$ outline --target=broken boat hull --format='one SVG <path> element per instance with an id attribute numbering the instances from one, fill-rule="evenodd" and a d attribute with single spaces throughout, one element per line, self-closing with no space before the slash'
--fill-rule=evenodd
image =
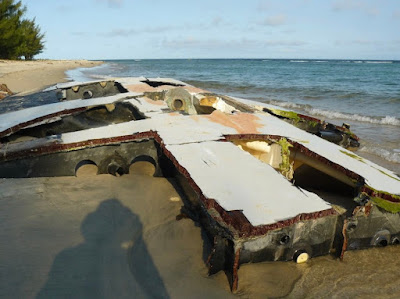
<path id="1" fill-rule="evenodd" d="M 88 164 L 97 167 L 97 173 L 108 173 L 119 176 L 134 170 L 135 163 L 148 163 L 154 168 L 153 174 L 173 177 L 179 182 L 187 212 L 204 227 L 213 245 L 208 261 L 210 275 L 224 269 L 229 274 L 232 290 L 237 289 L 239 264 L 251 262 L 290 260 L 302 262 L 311 257 L 333 253 L 343 258 L 344 251 L 399 243 L 400 225 L 400 180 L 397 175 L 345 149 L 359 146 L 358 139 L 345 124 L 340 127 L 265 104 L 214 94 L 172 79 L 122 78 L 100 82 L 62 84 L 19 101 L 20 106 L 0 116 L 0 177 L 7 178 L 76 175 L 81 167 Z"/>

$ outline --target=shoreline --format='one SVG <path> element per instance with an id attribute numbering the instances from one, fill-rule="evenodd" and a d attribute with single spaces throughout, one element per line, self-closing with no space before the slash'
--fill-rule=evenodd
<path id="1" fill-rule="evenodd" d="M 105 62 L 101 61 L 77 60 L 38 60 L 28 61 L 6 60 L 0 60 L 0 84 L 6 84 L 9 89 L 15 94 L 20 93 L 26 93 L 42 89 L 55 84 L 63 82 L 68 82 L 69 80 L 66 74 L 66 71 L 80 68 L 89 68 L 101 65 Z"/>

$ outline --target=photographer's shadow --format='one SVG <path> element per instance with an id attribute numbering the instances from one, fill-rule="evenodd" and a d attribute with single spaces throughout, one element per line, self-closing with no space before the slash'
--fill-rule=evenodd
<path id="1" fill-rule="evenodd" d="M 65 249 L 57 255 L 54 261 L 46 283 L 37 295 L 37 298 L 134 298 L 169 298 L 168 293 L 143 240 L 142 233 L 143 228 L 140 219 L 116 199 L 111 199 L 102 202 L 95 212 L 88 214 L 81 224 L 81 233 L 85 239 L 84 243 L 74 247 Z"/>

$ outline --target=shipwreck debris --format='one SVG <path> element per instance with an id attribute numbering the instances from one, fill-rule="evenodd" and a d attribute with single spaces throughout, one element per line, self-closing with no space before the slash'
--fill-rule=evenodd
<path id="1" fill-rule="evenodd" d="M 6 84 L 0 84 L 0 100 L 1 100 L 6 97 L 13 94 L 13 92 L 8 88 Z"/>
<path id="2" fill-rule="evenodd" d="M 253 102 L 210 93 L 173 79 L 121 78 L 115 80 L 55 86 L 50 96 L 58 95 L 53 102 L 43 106 L 20 109 L 0 115 L 0 177 L 7 178 L 109 174 L 118 176 L 136 173 L 173 178 L 184 195 L 185 211 L 202 225 L 213 246 L 207 261 L 210 275 L 222 271 L 226 272 L 233 292 L 237 289 L 239 281 L 238 270 L 242 263 L 269 261 L 287 261 L 304 262 L 313 257 L 333 253 L 343 258 L 346 251 L 377 246 L 395 245 L 400 243 L 400 180 L 394 173 L 360 157 L 346 148 L 353 149 L 358 146 L 358 139 L 349 129 L 349 125 L 337 126 L 292 112 Z"/>

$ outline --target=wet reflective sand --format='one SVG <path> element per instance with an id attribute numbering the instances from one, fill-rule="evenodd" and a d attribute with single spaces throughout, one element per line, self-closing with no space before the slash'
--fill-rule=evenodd
<path id="1" fill-rule="evenodd" d="M 237 294 L 232 295 L 224 272 L 208 278 L 204 261 L 208 253 L 209 245 L 198 225 L 189 219 L 176 220 L 182 205 L 178 195 L 168 180 L 141 175 L 126 175 L 119 178 L 107 175 L 96 176 L 20 179 L 0 179 L 0 297 L 41 298 L 70 297 L 123 298 L 127 297 L 216 298 L 242 297 L 247 298 L 398 298 L 400 294 L 398 271 L 400 264 L 400 246 L 351 252 L 347 252 L 343 262 L 328 256 L 315 258 L 304 264 L 298 265 L 292 262 L 263 263 L 241 265 L 239 272 L 239 289 Z"/>

